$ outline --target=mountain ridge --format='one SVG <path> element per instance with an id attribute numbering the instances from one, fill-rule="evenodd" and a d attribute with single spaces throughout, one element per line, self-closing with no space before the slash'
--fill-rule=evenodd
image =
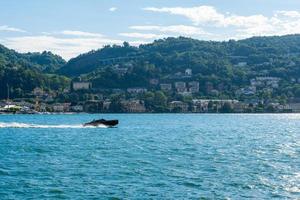
<path id="1" fill-rule="evenodd" d="M 23 54 L 7 48 L 0 44 L 0 98 L 7 98 L 8 96 L 7 92 L 10 90 L 11 97 L 24 97 L 30 93 L 34 88 L 39 87 L 46 89 L 51 89 L 58 90 L 68 86 L 69 82 L 68 78 L 64 77 L 54 74 L 54 72 L 65 64 L 65 61 L 59 56 L 55 55 L 50 52 L 36 53 L 27 53 Z"/>

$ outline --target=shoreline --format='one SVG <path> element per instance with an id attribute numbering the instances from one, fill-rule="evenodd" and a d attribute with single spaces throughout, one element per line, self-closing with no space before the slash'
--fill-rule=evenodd
<path id="1" fill-rule="evenodd" d="M 90 113 L 82 112 L 78 113 L 74 112 L 57 112 L 53 113 L 0 113 L 0 117 L 2 115 L 100 115 L 98 114 L 105 115 L 111 115 L 115 114 L 122 115 L 122 114 L 126 115 L 130 114 L 131 115 L 136 115 L 143 114 L 141 115 L 150 114 L 155 114 L 160 115 L 169 114 L 180 115 L 178 114 L 187 115 L 191 114 L 196 115 L 238 115 L 236 114 L 242 115 L 246 115 L 253 114 L 257 115 L 272 114 L 300 114 L 300 112 L 273 112 L 275 113 L 269 112 L 261 112 L 253 113 L 255 112 L 242 113 L 238 112 L 226 113 L 196 113 L 192 112 L 178 113 L 172 113 L 164 112 L 166 113 L 160 112 L 161 113 L 152 112 L 134 113 L 130 112 L 124 113 L 125 112 L 119 113 Z"/>

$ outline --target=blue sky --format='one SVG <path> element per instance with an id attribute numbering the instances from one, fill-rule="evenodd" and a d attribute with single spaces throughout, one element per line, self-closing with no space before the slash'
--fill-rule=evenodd
<path id="1" fill-rule="evenodd" d="M 18 0 L 0 0 L 0 43 L 21 52 L 49 50 L 67 59 L 74 57 L 81 53 L 100 48 L 106 44 L 118 44 L 128 40 L 132 45 L 138 45 L 142 43 L 148 43 L 156 39 L 172 36 L 185 36 L 205 40 L 217 40 L 240 39 L 256 36 L 269 35 L 280 35 L 300 33 L 300 0 L 294 0 L 179 0 L 79 0 L 28 0 L 24 1 Z"/>

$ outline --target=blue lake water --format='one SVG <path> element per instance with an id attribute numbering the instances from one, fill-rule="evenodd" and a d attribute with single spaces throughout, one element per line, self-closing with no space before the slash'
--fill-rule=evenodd
<path id="1" fill-rule="evenodd" d="M 209 115 L 177 114 L 151 114 L 87 115 L 0 115 L 0 199 L 201 199 L 300 199 L 300 115 L 294 114 L 266 115 L 250 115 L 234 114 L 230 115 L 214 114 Z M 80 124 L 101 117 L 109 119 L 120 119 L 120 125 L 116 128 L 82 128 Z"/>

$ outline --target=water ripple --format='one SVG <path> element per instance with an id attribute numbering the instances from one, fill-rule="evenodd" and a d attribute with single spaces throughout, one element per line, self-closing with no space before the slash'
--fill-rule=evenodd
<path id="1" fill-rule="evenodd" d="M 137 199 L 300 199 L 300 115 L 180 115 L 154 115 L 78 115 L 24 116 L 20 115 L 0 116 L 0 199 Z M 122 124 L 116 129 L 83 128 L 80 124 L 95 118 L 118 118 Z M 66 122 L 63 126 L 57 122 Z"/>

